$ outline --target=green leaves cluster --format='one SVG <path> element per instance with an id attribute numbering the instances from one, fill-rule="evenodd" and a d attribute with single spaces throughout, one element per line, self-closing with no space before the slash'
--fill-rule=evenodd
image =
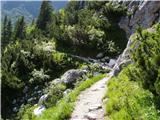
<path id="1" fill-rule="evenodd" d="M 159 80 L 160 60 L 160 43 L 159 39 L 160 35 L 160 24 L 158 24 L 153 28 L 153 32 L 143 31 L 138 31 L 137 36 L 137 40 L 134 42 L 139 42 L 140 45 L 137 47 L 132 57 L 136 64 L 136 66 L 139 68 L 133 73 L 137 73 L 137 75 L 135 75 L 139 77 L 140 78 L 136 81 L 141 81 L 144 88 L 148 89 L 154 93 L 155 92 L 159 95 L 160 95 L 158 91 L 160 90 L 160 88 L 158 87 L 160 79 Z"/>
<path id="2" fill-rule="evenodd" d="M 50 1 L 43 1 L 41 6 L 39 15 L 37 21 L 36 26 L 37 24 L 37 28 L 43 30 L 44 31 L 48 31 L 48 27 L 52 21 L 52 15 L 53 9 L 51 5 Z"/>
<path id="3" fill-rule="evenodd" d="M 36 85 L 43 85 L 45 81 L 46 82 L 54 79 L 59 76 L 67 70 L 79 67 L 80 63 L 82 63 L 81 61 L 77 61 L 68 55 L 64 54 L 66 53 L 61 53 L 57 51 L 55 51 L 55 43 L 54 41 L 46 42 L 42 41 L 37 43 L 29 40 L 24 40 L 22 41 L 16 41 L 15 43 L 11 43 L 6 46 L 4 51 L 2 53 L 2 96 L 3 98 L 2 103 L 2 107 L 3 111 L 10 109 L 11 103 L 13 99 L 17 96 L 23 96 L 23 95 L 22 91 L 25 86 L 29 86 L 31 91 L 34 87 Z"/>
<path id="4" fill-rule="evenodd" d="M 21 18 L 19 18 L 15 26 L 14 36 L 14 40 L 18 39 L 22 40 L 26 38 L 26 27 L 23 15 Z"/>
<path id="5" fill-rule="evenodd" d="M 2 46 L 6 46 L 11 40 L 12 34 L 12 29 L 11 20 L 7 18 L 9 17 L 5 16 L 2 28 L 2 32 L 1 37 Z"/>
<path id="6" fill-rule="evenodd" d="M 62 49 L 70 47 L 70 53 L 85 55 L 84 51 L 81 49 L 87 50 L 89 55 L 90 55 L 94 58 L 97 52 L 104 51 L 109 56 L 113 56 L 119 54 L 125 47 L 127 40 L 126 40 L 124 31 L 120 29 L 118 25 L 118 20 L 121 18 L 119 17 L 125 15 L 125 11 L 126 11 L 125 7 L 111 2 L 98 2 L 98 3 L 91 1 L 93 2 L 83 1 L 71 1 L 64 10 L 60 10 L 58 14 L 59 16 L 60 31 L 61 31 L 59 36 L 62 36 L 57 38 L 56 38 L 59 49 Z M 110 51 L 107 49 L 109 46 L 108 42 L 110 42 L 110 41 L 114 42 L 115 51 Z M 98 6 L 100 7 L 95 7 Z"/>
<path id="7" fill-rule="evenodd" d="M 109 115 L 110 118 L 114 120 L 120 119 L 127 120 L 137 119 L 148 120 L 153 120 L 160 119 L 159 111 L 160 107 L 158 102 L 160 97 L 160 64 L 159 65 L 160 57 L 160 40 L 159 42 L 160 34 L 160 24 L 156 24 L 153 28 L 147 30 L 143 30 L 139 28 L 137 32 L 134 36 L 133 42 L 132 46 L 131 46 L 134 52 L 132 54 L 132 60 L 134 61 L 132 65 L 126 67 L 118 76 L 111 79 L 108 84 L 108 91 L 106 96 L 110 98 L 109 99 L 106 104 L 106 110 Z"/>
<path id="8" fill-rule="evenodd" d="M 154 120 L 159 119 L 158 110 L 157 112 L 156 106 L 154 103 L 154 95 L 149 91 L 144 89 L 140 86 L 139 86 L 137 82 L 133 81 L 130 80 L 129 75 L 129 69 L 133 69 L 134 68 L 133 66 L 129 66 L 129 67 L 124 69 L 118 76 L 111 79 L 108 83 L 108 92 L 106 96 L 109 97 L 109 98 L 106 103 L 106 110 L 107 114 L 111 120 L 118 120 L 116 119 L 125 120 L 139 119 L 146 120 Z"/>

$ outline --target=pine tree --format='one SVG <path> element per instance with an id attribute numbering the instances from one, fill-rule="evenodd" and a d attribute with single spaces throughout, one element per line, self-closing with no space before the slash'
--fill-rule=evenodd
<path id="1" fill-rule="evenodd" d="M 9 41 L 7 42 L 11 41 L 12 37 L 12 27 L 11 20 L 9 18 L 7 25 L 7 38 Z"/>
<path id="2" fill-rule="evenodd" d="M 15 41 L 17 39 L 25 39 L 26 35 L 26 28 L 24 18 L 24 16 L 21 17 L 21 19 L 20 17 L 16 23 L 15 29 L 14 32 L 14 37 Z"/>
<path id="3" fill-rule="evenodd" d="M 35 19 L 33 18 L 31 25 L 34 25 L 35 23 Z"/>
<path id="4" fill-rule="evenodd" d="M 3 47 L 8 44 L 11 40 L 12 33 L 12 29 L 11 20 L 6 17 L 8 16 L 5 16 L 3 24 L 2 33 L 1 39 L 2 41 L 2 45 Z"/>
<path id="5" fill-rule="evenodd" d="M 47 31 L 47 25 L 49 25 L 52 20 L 52 15 L 53 9 L 51 5 L 51 2 L 49 1 L 43 1 L 41 6 L 39 15 L 37 21 L 37 28 L 45 31 L 46 29 Z"/>
<path id="6" fill-rule="evenodd" d="M 6 40 L 7 28 L 7 23 L 8 19 L 7 21 L 7 16 L 5 16 L 3 24 L 2 33 L 1 39 L 2 41 L 2 46 L 5 44 Z"/>

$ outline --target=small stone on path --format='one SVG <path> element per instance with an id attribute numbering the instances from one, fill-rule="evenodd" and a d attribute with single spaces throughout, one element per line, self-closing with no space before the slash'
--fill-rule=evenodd
<path id="1" fill-rule="evenodd" d="M 87 118 L 89 120 L 96 120 L 97 116 L 95 115 L 97 114 L 89 113 L 83 117 Z"/>
<path id="2" fill-rule="evenodd" d="M 103 105 L 100 104 L 93 106 L 90 108 L 89 107 L 89 111 L 94 111 L 99 109 L 103 107 L 101 106 Z"/>

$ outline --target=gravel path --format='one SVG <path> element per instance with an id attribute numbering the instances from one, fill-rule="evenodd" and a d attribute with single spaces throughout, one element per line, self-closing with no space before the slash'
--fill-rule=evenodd
<path id="1" fill-rule="evenodd" d="M 106 81 L 111 77 L 107 77 L 105 78 L 104 78 L 93 85 L 89 88 L 82 92 L 81 93 L 79 96 L 75 106 L 75 108 L 71 116 L 70 120 L 104 120 L 104 115 L 105 113 L 103 104 L 102 99 L 106 92 L 106 83 L 105 85 Z"/>

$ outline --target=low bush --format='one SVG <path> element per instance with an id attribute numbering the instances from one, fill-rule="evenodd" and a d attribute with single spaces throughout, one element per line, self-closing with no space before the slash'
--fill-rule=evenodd
<path id="1" fill-rule="evenodd" d="M 106 104 L 106 111 L 109 116 L 112 120 L 118 120 L 116 119 L 125 120 L 133 120 L 131 119 L 140 120 L 138 119 L 147 120 L 156 120 L 160 119 L 159 109 L 160 109 L 159 103 L 158 103 L 160 95 L 159 92 L 160 87 L 159 86 L 160 78 L 159 80 L 160 72 L 160 63 L 159 65 L 160 57 L 160 40 L 159 42 L 160 34 L 160 24 L 157 24 L 152 28 L 148 30 L 143 30 L 140 28 L 137 29 L 137 32 L 132 39 L 133 39 L 133 43 L 131 47 L 134 51 L 131 56 L 132 56 L 133 64 L 128 66 L 124 69 L 122 71 L 118 76 L 111 79 L 108 83 L 108 90 L 107 95 L 106 95 L 109 99 Z"/>
<path id="2" fill-rule="evenodd" d="M 132 119 L 139 120 L 139 119 L 146 120 L 157 120 L 159 117 L 156 107 L 154 103 L 154 96 L 151 92 L 140 87 L 137 82 L 133 81 L 130 81 L 129 77 L 128 76 L 129 72 L 128 68 L 126 68 L 116 77 L 112 78 L 108 83 L 108 92 L 106 96 L 107 97 L 109 98 L 106 104 L 106 110 L 107 114 L 111 120 L 118 120 L 116 119 L 123 120 L 134 120 Z"/>
<path id="3" fill-rule="evenodd" d="M 12 101 L 18 97 L 22 97 L 26 95 L 22 92 L 25 86 L 29 86 L 31 92 L 33 89 L 36 85 L 43 86 L 44 86 L 43 82 L 49 82 L 49 81 L 54 79 L 62 74 L 69 69 L 72 69 L 80 67 L 84 62 L 81 61 L 71 57 L 70 55 L 55 50 L 55 44 L 54 40 L 50 40 L 49 42 L 41 41 L 37 42 L 35 41 L 26 40 L 22 41 L 16 41 L 13 43 L 8 44 L 2 52 L 2 95 L 3 99 L 2 100 L 2 108 L 4 112 L 5 113 L 2 114 L 7 116 L 5 111 L 10 111 L 12 107 Z"/>

